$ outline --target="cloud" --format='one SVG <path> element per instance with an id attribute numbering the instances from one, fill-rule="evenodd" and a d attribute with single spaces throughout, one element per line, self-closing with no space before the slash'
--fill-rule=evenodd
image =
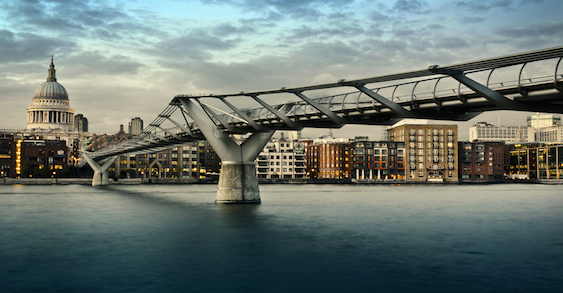
<path id="1" fill-rule="evenodd" d="M 9 63 L 18 62 L 36 61 L 48 55 L 71 51 L 76 48 L 76 44 L 73 42 L 65 40 L 61 40 L 57 38 L 45 37 L 39 35 L 28 33 L 14 33 L 8 30 L 0 30 L 0 61 Z"/>
<path id="2" fill-rule="evenodd" d="M 466 1 L 460 1 L 456 3 L 456 7 L 463 9 L 467 9 L 474 12 L 485 12 L 490 10 L 494 8 L 503 8 L 506 10 L 513 10 L 512 6 L 513 2 L 512 0 L 498 0 L 489 2 L 474 1 L 470 2 Z"/>
<path id="3" fill-rule="evenodd" d="M 211 51 L 224 51 L 235 48 L 240 43 L 240 39 L 223 39 L 213 35 L 206 31 L 200 30 L 196 30 L 176 38 L 172 38 L 155 43 L 153 48 L 147 50 L 147 53 L 152 54 L 157 54 L 166 59 L 186 59 L 205 60 L 213 58 L 212 57 Z"/>
<path id="4" fill-rule="evenodd" d="M 127 75 L 136 75 L 144 66 L 142 63 L 138 62 L 127 56 L 119 55 L 108 56 L 99 52 L 83 52 L 83 53 L 70 56 L 63 61 L 66 63 L 65 73 L 72 78 L 75 78 L 85 76 L 90 78 L 100 76 L 116 75 L 120 76 Z M 63 62 L 56 62 L 56 64 L 60 64 Z"/>
<path id="5" fill-rule="evenodd" d="M 366 32 L 364 29 L 358 26 L 350 26 L 345 24 L 339 27 L 330 28 L 326 27 L 318 28 L 313 28 L 309 26 L 304 25 L 298 28 L 290 29 L 288 34 L 282 39 L 285 41 L 292 41 L 312 38 L 319 39 L 326 39 L 331 38 L 346 37 L 362 35 Z"/>
<path id="6" fill-rule="evenodd" d="M 393 5 L 391 9 L 391 11 L 398 13 L 422 14 L 426 14 L 430 12 L 428 8 L 428 3 L 427 5 L 426 1 L 420 0 L 397 0 Z"/>
<path id="7" fill-rule="evenodd" d="M 217 4 L 230 5 L 245 11 L 251 10 L 249 11 L 263 12 L 274 11 L 292 18 L 306 19 L 310 20 L 319 18 L 324 14 L 322 9 L 340 9 L 352 5 L 354 1 L 346 0 L 264 0 L 260 1 L 248 0 L 204 0 L 201 2 L 205 3 L 219 5 Z"/>

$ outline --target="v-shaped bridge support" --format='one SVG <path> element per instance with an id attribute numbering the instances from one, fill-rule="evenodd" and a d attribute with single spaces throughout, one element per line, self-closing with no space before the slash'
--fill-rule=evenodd
<path id="1" fill-rule="evenodd" d="M 118 157 L 117 155 L 109 158 L 107 162 L 100 166 L 98 163 L 88 156 L 87 152 L 81 150 L 80 152 L 82 156 L 87 162 L 94 171 L 94 174 L 92 182 L 92 186 L 105 186 L 109 185 L 108 172 L 109 167 L 111 166 Z"/>
<path id="2" fill-rule="evenodd" d="M 221 172 L 220 174 L 216 199 L 216 203 L 261 203 L 260 194 L 254 161 L 275 131 L 255 132 L 240 145 L 233 141 L 231 137 L 221 129 L 216 126 L 206 112 L 200 108 L 189 98 L 178 98 L 186 110 L 198 126 L 200 130 L 222 160 Z"/>

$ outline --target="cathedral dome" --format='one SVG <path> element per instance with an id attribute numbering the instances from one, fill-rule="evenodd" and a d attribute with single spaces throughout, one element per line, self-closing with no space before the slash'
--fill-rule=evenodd
<path id="1" fill-rule="evenodd" d="M 55 71 L 53 61 L 51 58 L 51 63 L 48 72 L 48 76 L 47 81 L 40 85 L 36 90 L 34 95 L 34 99 L 43 98 L 64 100 L 68 100 L 68 94 L 65 88 L 60 84 L 56 80 Z"/>
<path id="2" fill-rule="evenodd" d="M 41 98 L 59 99 L 68 100 L 68 94 L 66 90 L 62 85 L 55 81 L 54 82 L 50 81 L 47 81 L 40 85 L 36 90 L 34 95 L 34 99 Z"/>

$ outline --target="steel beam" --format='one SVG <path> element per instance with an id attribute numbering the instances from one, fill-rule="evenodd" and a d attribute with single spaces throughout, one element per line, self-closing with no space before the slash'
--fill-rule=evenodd
<path id="1" fill-rule="evenodd" d="M 229 102 L 223 97 L 219 97 L 220 100 L 224 103 L 230 108 L 234 111 L 251 126 L 255 129 L 257 130 L 261 130 L 263 128 L 257 124 L 257 123 L 236 107 Z"/>
<path id="2" fill-rule="evenodd" d="M 352 83 L 350 85 L 356 88 L 373 99 L 386 107 L 398 116 L 402 118 L 408 118 L 417 117 L 412 112 L 407 110 L 398 104 L 393 102 L 390 100 L 366 88 L 365 85 Z"/>
<path id="3" fill-rule="evenodd" d="M 287 125 L 290 127 L 297 129 L 301 129 L 304 127 L 299 127 L 298 124 L 287 117 L 262 100 L 257 97 L 259 96 L 254 95 L 250 95 L 252 98 L 263 106 L 280 119 Z"/>
<path id="4" fill-rule="evenodd" d="M 320 112 L 324 114 L 331 120 L 339 127 L 345 124 L 345 120 L 330 110 L 326 108 L 321 105 L 316 101 L 309 98 L 300 92 L 298 91 L 287 91 L 296 95 L 304 101 L 316 109 Z"/>

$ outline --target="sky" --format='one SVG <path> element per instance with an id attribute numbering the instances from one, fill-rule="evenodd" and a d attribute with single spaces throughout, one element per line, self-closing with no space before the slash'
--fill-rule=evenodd
<path id="1" fill-rule="evenodd" d="M 127 1 L 49 0 L 1 0 L 0 5 L 0 129 L 25 129 L 27 108 L 31 105 L 35 89 L 46 80 L 50 59 L 53 54 L 58 82 L 66 88 L 75 114 L 82 114 L 88 118 L 90 132 L 115 133 L 132 118 L 139 117 L 149 124 L 177 94 L 234 93 L 294 87 L 356 79 L 422 69 L 434 64 L 446 65 L 554 47 L 563 45 L 563 0 L 504 0 L 482 1 L 410 0 L 376 1 L 328 0 L 200 0 L 196 1 L 150 0 Z M 482 114 L 467 122 L 459 123 L 460 140 L 468 140 L 468 128 L 479 121 L 507 125 L 526 125 L 527 112 L 496 111 Z M 354 126 L 331 130 L 336 137 L 368 136 L 372 139 L 380 139 L 382 126 Z M 303 135 L 313 137 L 324 134 L 326 129 L 303 129 Z"/>

